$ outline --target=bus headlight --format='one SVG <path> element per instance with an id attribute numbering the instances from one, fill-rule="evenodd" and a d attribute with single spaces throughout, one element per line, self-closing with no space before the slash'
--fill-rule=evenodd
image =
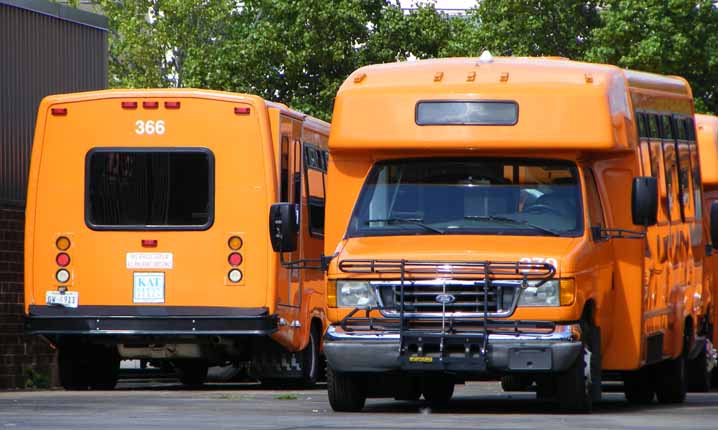
<path id="1" fill-rule="evenodd" d="M 377 306 L 377 302 L 374 290 L 368 281 L 336 280 L 337 304 L 338 307 L 373 307 Z"/>
<path id="2" fill-rule="evenodd" d="M 528 287 L 520 290 L 520 295 L 518 303 L 518 306 L 524 306 L 528 307 L 535 306 L 560 306 L 559 286 L 559 280 L 555 279 L 552 279 L 539 286 L 537 281 L 530 281 Z"/>

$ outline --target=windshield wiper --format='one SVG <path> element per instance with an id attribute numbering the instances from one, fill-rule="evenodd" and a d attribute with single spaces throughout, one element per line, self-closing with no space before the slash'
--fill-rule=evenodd
<path id="1" fill-rule="evenodd" d="M 370 219 L 365 223 L 368 224 L 375 222 L 383 222 L 389 224 L 409 224 L 416 225 L 430 231 L 440 234 L 446 234 L 443 230 L 433 227 L 423 223 L 423 219 L 417 218 L 387 218 L 385 219 Z"/>
<path id="2" fill-rule="evenodd" d="M 514 218 L 498 216 L 464 216 L 464 219 L 470 220 L 491 221 L 525 226 L 544 232 L 552 236 L 560 236 L 560 233 L 551 229 L 525 221 L 514 219 Z"/>

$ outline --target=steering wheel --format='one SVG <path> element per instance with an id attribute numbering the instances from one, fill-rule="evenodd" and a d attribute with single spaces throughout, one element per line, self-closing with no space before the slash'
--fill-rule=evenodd
<path id="1" fill-rule="evenodd" d="M 564 216 L 564 213 L 553 207 L 543 204 L 536 204 L 528 207 L 524 209 L 523 213 L 544 212 L 550 212 L 556 215 L 560 216 Z"/>

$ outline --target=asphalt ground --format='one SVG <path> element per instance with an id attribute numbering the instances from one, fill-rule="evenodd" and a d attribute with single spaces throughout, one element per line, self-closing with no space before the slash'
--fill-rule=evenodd
<path id="1" fill-rule="evenodd" d="M 689 394 L 685 404 L 637 406 L 628 405 L 620 392 L 606 393 L 591 415 L 567 415 L 559 413 L 552 403 L 535 400 L 534 393 L 504 393 L 497 383 L 484 382 L 458 386 L 453 400 L 446 409 L 432 410 L 425 402 L 407 402 L 390 399 L 370 399 L 362 413 L 334 413 L 329 406 L 324 386 L 309 390 L 268 390 L 257 384 L 209 384 L 199 389 L 188 389 L 173 381 L 122 381 L 114 391 L 70 392 L 59 390 L 0 392 L 0 429 L 126 429 L 130 428 L 197 429 L 501 429 L 718 429 L 718 391 L 702 394 Z"/>

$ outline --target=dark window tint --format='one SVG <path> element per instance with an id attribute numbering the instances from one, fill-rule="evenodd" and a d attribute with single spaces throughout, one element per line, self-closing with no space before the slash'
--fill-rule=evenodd
<path id="1" fill-rule="evenodd" d="M 605 229 L 605 225 L 601 201 L 597 185 L 593 173 L 590 169 L 585 169 L 584 174 L 586 181 L 586 190 L 587 194 L 589 222 L 591 227 L 598 226 Z"/>
<path id="2" fill-rule="evenodd" d="M 646 115 L 643 113 L 638 113 L 636 117 L 637 119 L 638 133 L 639 131 L 639 137 L 649 137 L 646 122 Z"/>
<path id="3" fill-rule="evenodd" d="M 701 176 L 700 171 L 699 157 L 697 145 L 691 143 L 690 148 L 690 153 L 693 184 L 693 195 L 695 211 L 695 216 L 696 220 L 702 220 L 702 210 L 703 212 L 702 201 Z"/>
<path id="4" fill-rule="evenodd" d="M 213 161 L 211 153 L 206 150 L 92 150 L 88 155 L 87 166 L 86 216 L 89 224 L 96 227 L 141 229 L 183 227 L 206 228 L 212 223 Z"/>
<path id="5" fill-rule="evenodd" d="M 649 129 L 650 137 L 653 138 L 660 138 L 660 134 L 657 115 L 653 114 L 652 114 L 648 116 L 649 122 Z"/>
<path id="6" fill-rule="evenodd" d="M 325 152 L 306 143 L 304 149 L 305 185 L 306 183 L 307 204 L 309 216 L 309 227 L 310 233 L 314 236 L 323 235 L 324 231 L 325 209 L 325 178 L 326 180 Z"/>
<path id="7" fill-rule="evenodd" d="M 427 101 L 417 103 L 416 114 L 416 123 L 420 125 L 515 125 L 518 119 L 518 105 L 514 102 L 484 101 Z"/>
<path id="8" fill-rule="evenodd" d="M 672 117 L 666 115 L 661 116 L 662 126 L 662 137 L 666 139 L 675 139 L 672 123 Z"/>
<path id="9" fill-rule="evenodd" d="M 686 121 L 687 132 L 687 136 L 688 140 L 694 141 L 696 140 L 695 133 L 695 129 L 693 120 L 689 118 Z"/>

